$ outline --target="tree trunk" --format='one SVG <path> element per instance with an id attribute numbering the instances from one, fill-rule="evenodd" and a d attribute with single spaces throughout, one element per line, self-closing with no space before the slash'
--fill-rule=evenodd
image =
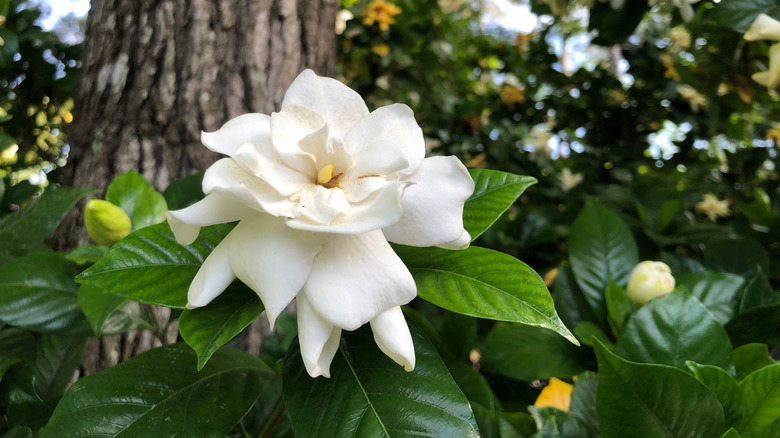
<path id="1" fill-rule="evenodd" d="M 335 0 L 94 0 L 87 20 L 80 87 L 77 94 L 69 164 L 60 171 L 59 182 L 66 185 L 104 189 L 111 180 L 131 169 L 141 173 L 159 190 L 191 173 L 204 170 L 219 157 L 200 144 L 200 132 L 216 130 L 229 119 L 247 112 L 269 113 L 278 109 L 287 87 L 303 68 L 311 68 L 320 74 L 332 75 L 335 64 L 335 18 L 339 3 Z M 91 372 L 110 366 L 155 344 L 149 333 L 102 339 L 91 343 L 84 370 Z M 65 250 L 88 242 L 82 218 L 83 203 L 66 218 L 55 237 L 55 247 Z M 249 345 L 250 350 L 257 350 L 257 345 Z"/>

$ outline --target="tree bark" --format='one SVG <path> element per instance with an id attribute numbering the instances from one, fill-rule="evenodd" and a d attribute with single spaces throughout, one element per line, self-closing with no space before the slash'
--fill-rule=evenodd
<path id="1" fill-rule="evenodd" d="M 278 109 L 289 83 L 306 67 L 328 76 L 334 71 L 336 47 L 334 27 L 338 0 L 93 0 L 87 20 L 80 87 L 77 93 L 69 161 L 59 174 L 60 184 L 105 189 L 111 180 L 131 169 L 141 173 L 159 190 L 189 174 L 205 169 L 219 157 L 200 144 L 200 133 L 217 129 L 229 119 L 247 112 L 269 113 Z M 143 333 L 92 341 L 88 356 L 94 360 L 84 365 L 84 371 L 91 372 L 110 366 L 155 344 L 148 335 Z M 55 236 L 54 245 L 59 249 L 66 250 L 88 242 L 82 218 L 83 202 L 65 220 Z M 249 350 L 257 350 L 257 345 L 249 345 Z"/>

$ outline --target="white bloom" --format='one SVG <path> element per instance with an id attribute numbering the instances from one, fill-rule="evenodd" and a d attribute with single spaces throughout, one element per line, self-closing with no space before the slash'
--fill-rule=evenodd
<path id="1" fill-rule="evenodd" d="M 759 14 L 751 25 L 748 31 L 744 35 L 744 39 L 750 41 L 755 41 L 765 39 L 780 41 L 780 22 L 772 18 L 765 14 Z"/>
<path id="2" fill-rule="evenodd" d="M 671 273 L 671 269 L 665 263 L 654 261 L 643 261 L 633 268 L 628 285 L 627 293 L 630 299 L 636 303 L 642 305 L 656 297 L 664 295 L 674 290 L 675 284 L 675 280 Z"/>
<path id="3" fill-rule="evenodd" d="M 530 155 L 530 159 L 537 161 L 545 158 L 549 158 L 551 153 L 549 142 L 553 136 L 552 135 L 544 124 L 534 126 L 529 134 L 524 138 L 524 143 L 533 146 L 533 150 Z"/>
<path id="4" fill-rule="evenodd" d="M 578 185 L 583 181 L 584 176 L 580 173 L 573 174 L 570 168 L 564 168 L 561 172 L 559 179 L 561 187 L 563 191 L 567 192 Z"/>
<path id="5" fill-rule="evenodd" d="M 463 205 L 475 187 L 465 167 L 456 157 L 425 157 L 424 138 L 410 108 L 396 103 L 370 112 L 358 94 L 334 79 L 319 77 L 308 69 L 298 76 L 286 93 L 280 112 L 270 115 L 246 114 L 229 121 L 218 131 L 201 135 L 205 147 L 230 157 L 219 160 L 206 171 L 203 182 L 205 199 L 187 208 L 168 212 L 168 220 L 179 243 L 192 244 L 202 226 L 241 220 L 236 227 L 213 249 L 194 279 L 188 293 L 188 308 L 206 306 L 237 277 L 262 298 L 271 326 L 282 310 L 296 298 L 301 352 L 309 375 L 329 377 L 329 367 L 338 347 L 341 330 L 354 330 L 370 321 L 379 348 L 409 371 L 414 368 L 414 347 L 400 307 L 416 297 L 416 287 L 411 274 L 387 242 L 416 246 L 467 247 L 471 238 L 462 226 Z"/>
<path id="6" fill-rule="evenodd" d="M 780 22 L 764 14 L 759 14 L 745 34 L 743 38 L 749 41 L 755 41 L 765 39 L 780 41 Z M 763 72 L 759 72 L 752 75 L 752 79 L 770 89 L 774 89 L 780 86 L 780 43 L 775 43 L 769 47 L 769 69 Z"/>
<path id="7" fill-rule="evenodd" d="M 730 215 L 728 201 L 726 200 L 721 201 L 712 193 L 703 194 L 703 200 L 694 205 L 697 212 L 705 214 L 711 221 L 715 221 L 719 217 L 726 217 Z"/>
<path id="8" fill-rule="evenodd" d="M 701 0 L 672 0 L 673 5 L 678 8 L 679 8 L 681 16 L 684 22 L 688 23 L 694 18 L 695 13 L 691 5 L 699 2 Z"/>

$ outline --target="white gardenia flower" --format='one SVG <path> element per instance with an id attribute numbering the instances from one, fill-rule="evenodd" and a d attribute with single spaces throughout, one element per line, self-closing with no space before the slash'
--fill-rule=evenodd
<path id="1" fill-rule="evenodd" d="M 679 9 L 682 18 L 685 23 L 689 23 L 693 19 L 695 15 L 695 11 L 691 5 L 699 2 L 701 0 L 672 0 L 672 4 Z"/>
<path id="2" fill-rule="evenodd" d="M 720 200 L 712 193 L 703 194 L 703 199 L 694 206 L 697 212 L 705 214 L 712 222 L 716 221 L 718 217 L 728 217 L 730 214 L 728 200 Z"/>
<path id="3" fill-rule="evenodd" d="M 760 14 L 753 22 L 748 30 L 743 36 L 745 40 L 754 41 L 766 39 L 771 40 L 780 41 L 780 22 L 772 18 L 765 14 Z M 765 86 L 770 89 L 774 89 L 780 86 L 780 43 L 775 43 L 769 47 L 769 67 L 767 71 L 759 72 L 752 75 L 752 79 L 760 84 Z"/>
<path id="4" fill-rule="evenodd" d="M 216 132 L 202 134 L 202 142 L 210 150 L 228 155 L 207 169 L 203 180 L 204 200 L 184 209 L 168 212 L 168 220 L 179 243 L 192 244 L 202 226 L 240 221 L 206 259 L 189 288 L 187 308 L 206 306 L 237 277 L 254 290 L 263 301 L 270 326 L 294 298 L 297 304 L 300 348 L 309 375 L 329 377 L 329 366 L 337 350 L 342 330 L 354 330 L 369 322 L 379 348 L 408 371 L 414 369 L 415 359 L 411 336 L 400 308 L 416 296 L 416 286 L 409 271 L 387 242 L 423 247 L 439 246 L 451 249 L 467 248 L 471 240 L 462 223 L 463 204 L 474 191 L 474 183 L 464 165 L 455 157 L 425 157 L 424 137 L 409 107 L 397 103 L 369 112 L 360 95 L 334 79 L 319 77 L 308 69 L 300 74 L 286 92 L 280 112 L 270 115 L 246 114 L 231 120 Z"/>

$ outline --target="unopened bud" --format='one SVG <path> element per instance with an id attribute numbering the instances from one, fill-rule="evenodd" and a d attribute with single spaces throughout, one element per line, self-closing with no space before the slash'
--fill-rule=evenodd
<path id="1" fill-rule="evenodd" d="M 654 261 L 643 261 L 633 268 L 628 285 L 628 295 L 631 300 L 638 304 L 642 305 L 656 297 L 664 295 L 672 291 L 675 287 L 675 280 L 671 273 L 671 269 L 665 263 Z"/>
<path id="2" fill-rule="evenodd" d="M 109 202 L 102 200 L 92 199 L 87 204 L 85 210 L 85 222 L 88 234 L 93 240 L 99 244 L 109 246 L 120 240 L 129 234 L 131 230 L 131 221 L 127 214 L 119 207 Z"/>

